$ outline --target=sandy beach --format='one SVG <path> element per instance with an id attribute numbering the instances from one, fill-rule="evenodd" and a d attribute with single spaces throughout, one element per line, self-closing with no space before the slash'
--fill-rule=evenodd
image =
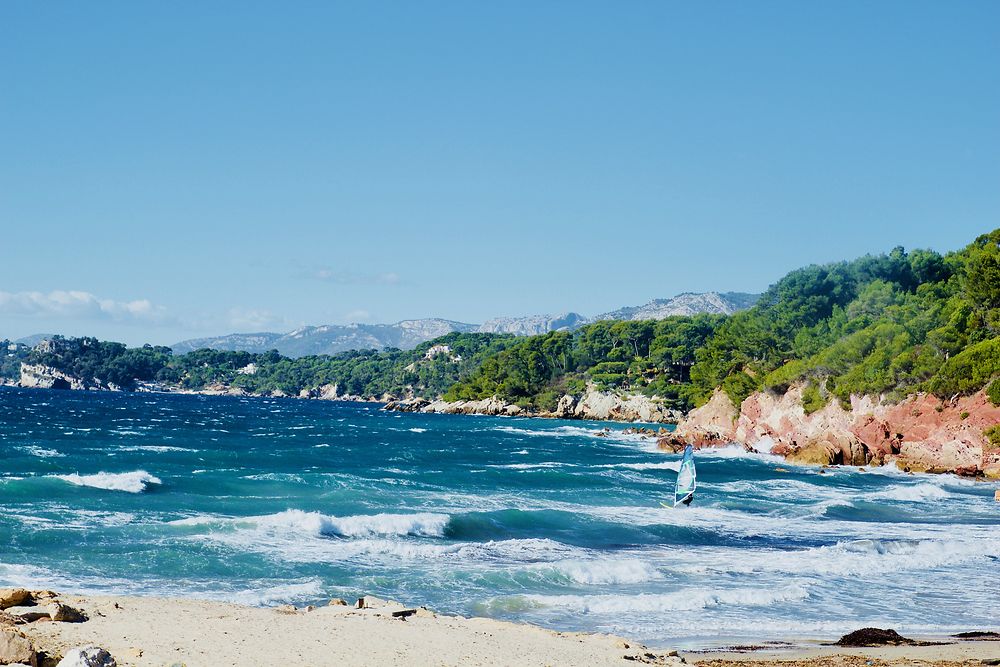
<path id="1" fill-rule="evenodd" d="M 343 665 L 474 666 L 529 665 L 562 666 L 644 664 L 664 665 L 697 664 L 713 667 L 769 665 L 791 667 L 802 665 L 959 665 L 1000 664 L 1000 641 L 961 641 L 936 645 L 869 648 L 846 648 L 819 644 L 746 652 L 677 652 L 652 649 L 612 635 L 555 632 L 534 626 L 487 619 L 440 615 L 423 608 L 408 608 L 398 603 L 366 598 L 367 608 L 357 608 L 357 603 L 301 608 L 288 606 L 263 608 L 200 600 L 145 597 L 86 597 L 59 595 L 58 601 L 83 612 L 89 620 L 76 623 L 51 621 L 45 618 L 16 626 L 47 659 L 38 664 L 56 664 L 54 659 L 77 647 L 93 645 L 107 649 L 120 666 L 137 667 L 175 665 L 190 667 L 237 665 Z M 9 608 L 14 616 L 42 607 Z"/>
<path id="2" fill-rule="evenodd" d="M 375 601 L 375 608 L 359 609 L 350 604 L 298 609 L 291 607 L 261 608 L 198 600 L 136 597 L 93 597 L 59 596 L 61 601 L 83 611 L 90 619 L 82 623 L 36 622 L 18 627 L 33 641 L 37 650 L 60 656 L 71 648 L 94 644 L 108 650 L 120 666 L 145 667 L 182 664 L 188 667 L 322 665 L 549 665 L 554 666 L 644 664 L 681 664 L 680 659 L 609 635 L 555 632 L 532 626 L 485 619 L 438 615 L 421 608 L 406 608 L 396 603 Z"/>

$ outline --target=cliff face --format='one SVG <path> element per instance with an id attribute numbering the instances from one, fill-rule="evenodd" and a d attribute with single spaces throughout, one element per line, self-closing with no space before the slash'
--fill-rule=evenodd
<path id="1" fill-rule="evenodd" d="M 782 395 L 761 391 L 748 397 L 737 411 L 724 393 L 718 391 L 708 404 L 691 412 L 670 437 L 661 439 L 661 447 L 675 448 L 687 442 L 699 446 L 715 446 L 738 442 L 748 448 L 784 456 L 794 462 L 817 464 L 873 465 L 894 464 L 901 469 L 922 472 L 951 472 L 1000 478 L 1000 447 L 991 443 L 984 431 L 1000 423 L 1000 407 L 994 406 L 983 392 L 959 399 L 943 400 L 928 394 L 916 394 L 899 403 L 885 403 L 871 397 L 852 397 L 850 410 L 846 410 L 834 400 L 813 414 L 806 414 L 802 401 L 803 386 L 794 386 Z"/>
<path id="2" fill-rule="evenodd" d="M 642 395 L 620 396 L 590 389 L 580 398 L 566 394 L 560 399 L 555 410 L 550 412 L 533 412 L 494 397 L 476 401 L 447 402 L 442 400 L 430 401 L 423 399 L 414 399 L 388 402 L 385 408 L 391 410 L 432 413 L 501 415 L 512 416 L 534 416 L 570 419 L 609 420 L 616 421 L 661 423 L 674 423 L 681 417 L 680 413 L 665 407 L 657 401 Z"/>
<path id="3" fill-rule="evenodd" d="M 93 379 L 80 378 L 68 375 L 54 368 L 39 364 L 31 364 L 21 363 L 20 372 L 19 386 L 29 388 L 39 388 L 85 390 L 91 389 L 117 391 L 121 388 L 112 383 L 99 382 Z"/>

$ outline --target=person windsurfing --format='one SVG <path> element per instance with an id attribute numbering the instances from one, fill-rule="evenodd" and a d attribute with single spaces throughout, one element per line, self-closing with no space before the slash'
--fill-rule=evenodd
<path id="1" fill-rule="evenodd" d="M 675 487 L 674 502 L 672 506 L 662 503 L 666 507 L 677 507 L 681 505 L 689 506 L 693 500 L 696 487 L 696 473 L 693 456 L 693 447 L 688 444 L 685 448 L 679 468 Z"/>

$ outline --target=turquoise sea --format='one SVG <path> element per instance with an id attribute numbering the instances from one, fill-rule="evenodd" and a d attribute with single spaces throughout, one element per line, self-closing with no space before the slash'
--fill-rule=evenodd
<path id="1" fill-rule="evenodd" d="M 556 629 L 610 631 L 658 646 L 692 647 L 795 637 L 832 637 L 863 626 L 892 627 L 905 633 L 1000 629 L 1000 505 L 992 500 L 996 485 L 948 476 L 910 476 L 894 471 L 793 467 L 778 459 L 731 449 L 697 452 L 699 491 L 691 508 L 668 510 L 658 504 L 671 496 L 679 457 L 657 451 L 653 442 L 620 433 L 626 425 L 614 424 L 606 437 L 596 435 L 605 423 L 532 419 L 386 413 L 373 404 L 276 399 L 4 389 L 0 395 L 0 584 L 108 594 L 187 595 L 259 605 L 324 603 L 331 598 L 375 594 L 448 612 L 534 622 Z"/>

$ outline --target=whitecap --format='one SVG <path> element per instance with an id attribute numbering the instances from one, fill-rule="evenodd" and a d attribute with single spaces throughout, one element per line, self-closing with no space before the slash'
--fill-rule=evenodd
<path id="1" fill-rule="evenodd" d="M 356 515 L 341 517 L 325 515 L 318 512 L 308 512 L 296 509 L 290 509 L 275 514 L 237 518 L 202 515 L 171 521 L 170 525 L 198 525 L 220 523 L 239 528 L 245 526 L 271 533 L 294 533 L 312 536 L 363 537 L 384 536 L 442 537 L 450 515 L 429 513 Z"/>
<path id="2" fill-rule="evenodd" d="M 565 560 L 554 563 L 549 567 L 577 583 L 591 585 L 626 584 L 635 584 L 664 579 L 662 575 L 651 563 L 638 559 L 592 559 L 588 560 Z"/>
<path id="3" fill-rule="evenodd" d="M 846 540 L 833 545 L 790 551 L 756 550 L 743 552 L 738 559 L 734 559 L 731 550 L 704 550 L 688 563 L 678 563 L 672 570 L 697 574 L 714 573 L 753 575 L 772 573 L 827 578 L 831 576 L 857 578 L 871 577 L 876 578 L 895 572 L 929 571 L 944 566 L 956 566 L 964 563 L 985 562 L 1000 558 L 1000 539 L 985 538 L 955 539 L 944 535 L 939 539 L 866 539 Z"/>
<path id="4" fill-rule="evenodd" d="M 140 493 L 146 490 L 149 484 L 162 484 L 161 480 L 145 471 L 139 470 L 125 473 L 113 473 L 101 472 L 90 475 L 71 474 L 65 475 L 54 475 L 50 476 L 78 486 L 83 486 L 109 490 L 123 491 L 133 493 Z"/>
<path id="5" fill-rule="evenodd" d="M 528 470 L 549 469 L 565 467 L 575 467 L 574 464 L 558 462 L 552 462 L 550 461 L 531 464 L 527 463 L 503 464 L 487 465 L 488 468 L 502 469 L 521 470 L 521 471 Z"/>
<path id="6" fill-rule="evenodd" d="M 200 450 L 176 446 L 160 445 L 137 445 L 135 446 L 121 446 L 117 447 L 118 451 L 137 452 L 152 452 L 156 453 L 177 452 L 196 452 Z"/>
<path id="7" fill-rule="evenodd" d="M 18 447 L 19 450 L 40 458 L 64 457 L 67 455 L 54 449 L 50 449 L 41 447 L 39 446 L 32 445 L 28 446 Z"/>
<path id="8" fill-rule="evenodd" d="M 937 485 L 932 483 L 920 483 L 913 485 L 900 485 L 890 489 L 871 494 L 869 498 L 909 502 L 915 502 L 939 500 L 949 497 L 949 492 Z"/>
<path id="9" fill-rule="evenodd" d="M 290 482 L 304 484 L 305 480 L 299 475 L 288 473 L 263 473 L 257 474 L 243 476 L 242 479 L 261 481 Z"/>

